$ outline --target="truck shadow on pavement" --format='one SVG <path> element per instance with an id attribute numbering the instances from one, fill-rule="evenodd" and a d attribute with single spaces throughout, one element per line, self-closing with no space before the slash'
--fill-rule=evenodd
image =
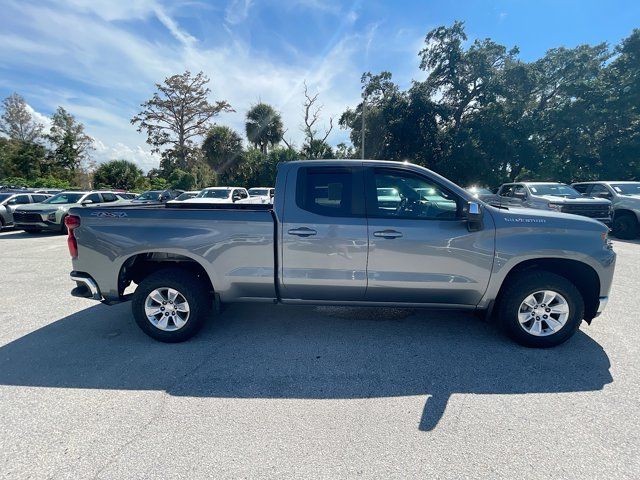
<path id="1" fill-rule="evenodd" d="M 169 395 L 194 397 L 338 399 L 424 395 L 428 398 L 418 425 L 423 432 L 434 429 L 444 414 L 449 398 L 454 394 L 516 394 L 597 391 L 612 381 L 609 359 L 600 345 L 580 331 L 567 343 L 554 349 L 538 350 L 523 348 L 502 337 L 495 327 L 477 320 L 473 315 L 457 312 L 416 311 L 405 319 L 372 317 L 337 318 L 312 307 L 288 307 L 259 304 L 234 305 L 207 325 L 199 336 L 183 344 L 161 344 L 145 336 L 133 323 L 128 304 L 111 307 L 97 305 L 66 317 L 0 347 L 0 385 L 96 389 L 165 390 Z"/>

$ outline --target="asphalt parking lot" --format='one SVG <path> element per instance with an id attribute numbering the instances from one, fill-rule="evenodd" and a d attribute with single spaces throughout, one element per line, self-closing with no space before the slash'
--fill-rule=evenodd
<path id="1" fill-rule="evenodd" d="M 341 310 L 236 304 L 212 321 L 198 337 L 186 343 L 171 345 L 154 342 L 135 327 L 127 304 L 110 307 L 70 296 L 69 259 L 64 236 L 0 232 L 0 475 L 4 478 L 253 478 L 294 476 L 300 478 L 473 478 L 638 478 L 640 467 L 640 314 L 640 243 L 615 241 L 619 263 L 610 302 L 605 313 L 564 345 L 551 350 L 532 350 L 517 346 L 471 314 L 454 312 Z"/>

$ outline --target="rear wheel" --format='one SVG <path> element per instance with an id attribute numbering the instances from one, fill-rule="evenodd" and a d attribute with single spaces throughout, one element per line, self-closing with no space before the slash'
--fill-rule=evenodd
<path id="1" fill-rule="evenodd" d="M 637 217 L 630 213 L 622 213 L 615 216 L 613 223 L 613 234 L 620 239 L 635 239 L 638 235 L 639 229 Z"/>
<path id="2" fill-rule="evenodd" d="M 565 278 L 550 272 L 532 272 L 521 274 L 512 280 L 502 293 L 498 310 L 501 325 L 508 335 L 517 342 L 527 347 L 546 348 L 561 344 L 567 340 L 577 331 L 584 315 L 584 300 L 575 285 Z"/>
<path id="3" fill-rule="evenodd" d="M 133 296 L 132 309 L 135 320 L 139 327 L 149 336 L 160 341 L 170 343 L 185 341 L 197 333 L 202 327 L 211 309 L 211 298 L 207 289 L 203 282 L 192 274 L 182 269 L 176 268 L 167 268 L 151 274 L 139 284 Z"/>

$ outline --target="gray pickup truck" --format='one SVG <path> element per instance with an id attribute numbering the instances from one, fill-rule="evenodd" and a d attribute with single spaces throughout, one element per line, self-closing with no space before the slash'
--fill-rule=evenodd
<path id="1" fill-rule="evenodd" d="M 640 233 L 640 182 L 630 181 L 594 181 L 592 182 L 582 182 L 573 184 L 572 187 L 582 194 L 589 197 L 601 198 L 611 202 L 613 211 L 612 229 L 615 236 L 622 239 L 632 239 L 637 238 Z"/>
<path id="2" fill-rule="evenodd" d="M 234 302 L 261 302 L 291 304 L 427 307 L 479 311 L 488 318 L 497 318 L 510 337 L 529 347 L 550 347 L 571 338 L 583 319 L 590 323 L 605 307 L 613 277 L 616 256 L 607 237 L 608 228 L 593 219 L 544 211 L 498 208 L 480 202 L 462 188 L 423 167 L 398 162 L 341 160 L 333 161 L 298 161 L 279 164 L 274 204 L 191 204 L 73 208 L 67 218 L 69 250 L 73 259 L 73 296 L 88 297 L 111 304 L 132 298 L 133 315 L 140 328 L 151 337 L 164 342 L 183 341 L 198 332 L 213 305 Z"/>
<path id="3" fill-rule="evenodd" d="M 567 184 L 555 182 L 519 182 L 505 184 L 501 186 L 495 196 L 482 198 L 493 205 L 501 206 L 530 208 L 555 211 L 584 216 L 596 219 L 609 226 L 611 222 L 611 203 L 608 199 L 586 197 Z"/>

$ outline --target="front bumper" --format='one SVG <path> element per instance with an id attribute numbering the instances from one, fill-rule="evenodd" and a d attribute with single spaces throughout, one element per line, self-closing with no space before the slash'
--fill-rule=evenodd
<path id="1" fill-rule="evenodd" d="M 608 302 L 608 296 L 604 296 L 599 298 L 599 302 L 598 307 L 596 311 L 596 317 L 600 315 L 602 313 L 606 306 Z"/>

